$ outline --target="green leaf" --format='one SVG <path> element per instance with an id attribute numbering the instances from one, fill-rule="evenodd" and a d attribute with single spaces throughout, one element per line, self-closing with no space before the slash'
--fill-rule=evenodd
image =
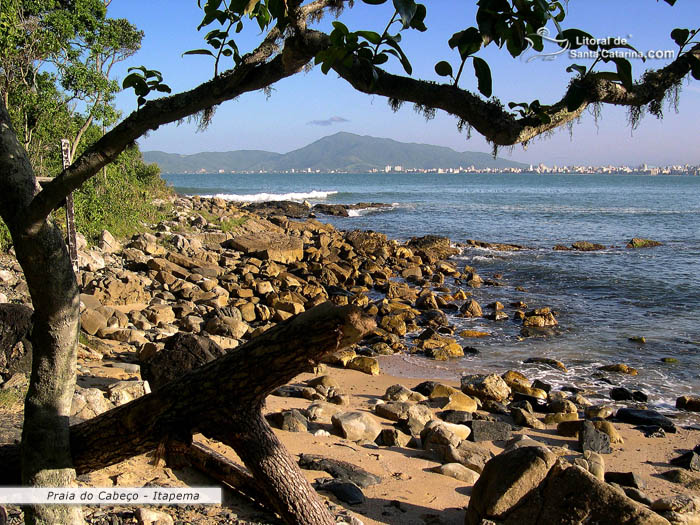
<path id="1" fill-rule="evenodd" d="M 477 51 L 481 48 L 483 41 L 481 33 L 475 27 L 471 27 L 466 30 L 454 34 L 448 41 L 450 48 L 458 48 L 461 58 L 464 59 Z"/>
<path id="2" fill-rule="evenodd" d="M 581 76 L 585 75 L 588 69 L 584 66 L 576 64 L 572 64 L 566 68 L 566 72 L 570 72 L 574 71 L 578 72 Z"/>
<path id="3" fill-rule="evenodd" d="M 487 62 L 478 57 L 473 57 L 473 63 L 475 74 L 477 78 L 479 91 L 487 98 L 491 97 L 492 93 L 492 78 L 490 68 Z"/>
<path id="4" fill-rule="evenodd" d="M 628 89 L 632 89 L 633 85 L 632 68 L 631 63 L 627 60 L 623 58 L 613 58 L 612 61 L 616 64 L 617 72 L 624 87 Z"/>
<path id="5" fill-rule="evenodd" d="M 407 74 L 412 74 L 412 67 L 409 60 L 400 47 L 398 43 L 400 39 L 400 35 L 390 36 L 392 35 L 387 35 L 386 38 L 387 44 L 389 45 L 397 51 L 399 55 L 400 61 L 403 67 Z"/>
<path id="6" fill-rule="evenodd" d="M 676 2 L 676 0 L 665 0 L 665 2 L 672 6 L 674 6 Z"/>
<path id="7" fill-rule="evenodd" d="M 424 22 L 427 12 L 425 5 L 421 4 L 417 4 L 417 8 L 416 12 L 411 20 L 410 27 L 419 31 L 422 32 L 426 31 L 427 29 Z"/>
<path id="8" fill-rule="evenodd" d="M 381 44 L 381 35 L 375 32 L 371 31 L 357 31 L 356 34 L 364 38 L 372 44 L 377 45 Z"/>
<path id="9" fill-rule="evenodd" d="M 372 5 L 380 5 L 386 2 L 388 0 L 363 0 L 363 2 Z"/>
<path id="10" fill-rule="evenodd" d="M 190 50 L 183 53 L 182 55 L 204 55 L 215 56 L 210 49 L 197 49 L 195 50 Z"/>
<path id="11" fill-rule="evenodd" d="M 409 28 L 412 20 L 417 11 L 418 7 L 414 0 L 392 0 L 395 8 L 399 14 L 404 28 L 405 29 Z"/>
<path id="12" fill-rule="evenodd" d="M 678 46 L 683 46 L 688 40 L 689 34 L 690 36 L 690 31 L 687 29 L 675 28 L 671 33 L 671 37 Z"/>
<path id="13" fill-rule="evenodd" d="M 453 70 L 451 65 L 446 61 L 439 61 L 435 66 L 435 71 L 438 75 L 443 77 L 448 76 L 453 77 Z"/>

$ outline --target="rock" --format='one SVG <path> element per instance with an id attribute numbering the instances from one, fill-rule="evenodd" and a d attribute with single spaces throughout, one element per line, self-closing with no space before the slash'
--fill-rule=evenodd
<path id="1" fill-rule="evenodd" d="M 590 451 L 597 453 L 608 454 L 612 452 L 610 445 L 610 438 L 604 433 L 596 429 L 592 422 L 585 420 L 579 433 L 579 446 L 582 452 Z"/>
<path id="2" fill-rule="evenodd" d="M 381 431 L 381 427 L 378 421 L 372 415 L 362 412 L 346 412 L 344 413 L 336 414 L 332 416 L 332 423 L 335 429 L 339 432 L 341 436 L 351 441 L 358 441 L 363 440 L 370 441 L 374 441 Z"/>
<path id="3" fill-rule="evenodd" d="M 562 371 L 566 373 L 568 371 L 564 364 L 557 360 L 549 358 L 535 357 L 531 357 L 522 362 L 526 364 L 533 363 L 539 364 L 543 364 Z"/>
<path id="4" fill-rule="evenodd" d="M 677 466 L 696 472 L 700 471 L 700 456 L 696 452 L 691 450 L 677 457 L 670 460 L 669 463 L 675 466 Z"/>
<path id="5" fill-rule="evenodd" d="M 404 386 L 399 384 L 388 387 L 383 397 L 384 400 L 389 401 L 410 401 L 419 402 L 425 400 L 426 396 L 418 392 L 410 390 Z"/>
<path id="6" fill-rule="evenodd" d="M 626 495 L 577 466 L 567 466 L 544 448 L 538 447 L 523 447 L 502 454 L 489 461 L 473 489 L 465 521 L 466 525 L 484 524 L 483 520 L 492 520 L 503 525 L 529 524 L 534 525 L 595 523 L 637 525 L 668 525 L 667 521 L 645 507 L 630 499 Z"/>
<path id="7" fill-rule="evenodd" d="M 616 483 L 624 487 L 632 487 L 638 489 L 645 489 L 646 484 L 642 478 L 638 474 L 631 472 L 605 472 L 605 481 L 612 483 Z"/>
<path id="8" fill-rule="evenodd" d="M 604 250 L 606 246 L 599 244 L 593 243 L 586 241 L 578 241 L 573 243 L 572 243 L 571 247 L 575 250 L 580 251 L 595 251 Z"/>
<path id="9" fill-rule="evenodd" d="M 288 236 L 280 233 L 267 232 L 258 234 L 246 234 L 237 236 L 223 243 L 225 247 L 235 249 L 254 257 L 265 260 L 287 264 L 301 260 L 304 254 L 302 238 Z"/>
<path id="10" fill-rule="evenodd" d="M 465 393 L 483 400 L 492 400 L 498 402 L 503 402 L 509 397 L 511 390 L 502 378 L 495 374 L 486 375 L 480 374 L 462 376 L 461 381 L 461 390 Z"/>
<path id="11" fill-rule="evenodd" d="M 473 299 L 470 299 L 463 304 L 460 308 L 460 313 L 465 317 L 483 317 L 483 312 L 481 307 L 477 301 Z"/>
<path id="12" fill-rule="evenodd" d="M 667 518 L 671 525 L 697 525 L 700 521 L 700 498 L 695 496 L 683 495 L 679 495 L 659 499 L 652 503 L 651 508 Z"/>
<path id="13" fill-rule="evenodd" d="M 677 398 L 676 403 L 676 408 L 683 410 L 696 412 L 700 412 L 700 397 L 696 396 L 691 396 L 685 395 Z"/>
<path id="14" fill-rule="evenodd" d="M 662 245 L 662 243 L 654 240 L 649 239 L 637 238 L 633 238 L 627 243 L 626 248 L 644 248 L 660 246 Z"/>
<path id="15" fill-rule="evenodd" d="M 313 454 L 300 454 L 298 463 L 301 468 L 308 470 L 325 471 L 336 479 L 346 480 L 351 482 L 362 488 L 366 488 L 381 483 L 382 478 L 348 462 Z"/>
<path id="16" fill-rule="evenodd" d="M 556 412 L 558 413 L 550 413 L 546 414 L 543 421 L 546 425 L 557 424 L 564 422 L 573 421 L 578 420 L 578 413 Z"/>
<path id="17" fill-rule="evenodd" d="M 365 497 L 359 487 L 353 483 L 346 481 L 329 480 L 327 481 L 317 482 L 315 485 L 317 489 L 330 492 L 339 500 L 350 505 L 358 505 L 365 502 Z"/>
<path id="18" fill-rule="evenodd" d="M 470 499 L 465 524 L 470 525 L 479 525 L 482 519 L 494 519 L 500 521 L 532 491 L 539 487 L 556 461 L 556 456 L 543 447 L 523 447 L 496 456 L 487 463 L 479 479 L 474 486 Z M 521 522 L 535 525 L 535 520 Z"/>
<path id="19" fill-rule="evenodd" d="M 683 469 L 672 469 L 660 474 L 663 478 L 671 482 L 679 484 L 686 488 L 693 490 L 697 490 L 700 489 L 700 478 L 691 474 Z"/>
<path id="20" fill-rule="evenodd" d="M 456 424 L 466 424 L 473 420 L 473 416 L 472 412 L 453 410 L 446 410 L 439 413 L 438 416 L 441 419 L 446 422 Z"/>
<path id="21" fill-rule="evenodd" d="M 140 381 L 120 381 L 109 385 L 107 394 L 110 401 L 116 406 L 120 406 L 151 392 L 150 387 L 147 381 Z"/>
<path id="22" fill-rule="evenodd" d="M 560 399 L 556 400 L 551 400 L 548 404 L 548 408 L 550 412 L 555 413 L 577 414 L 577 409 L 576 405 L 572 402 L 568 400 L 564 399 Z"/>
<path id="23" fill-rule="evenodd" d="M 314 205 L 312 209 L 315 213 L 319 213 L 325 215 L 345 217 L 349 217 L 348 209 L 348 205 L 338 204 L 328 204 L 320 203 Z"/>
<path id="24" fill-rule="evenodd" d="M 610 394 L 611 399 L 618 401 L 633 401 L 646 402 L 648 398 L 643 392 L 639 391 L 632 392 L 632 391 L 626 388 L 622 387 L 616 387 L 611 389 Z"/>
<path id="25" fill-rule="evenodd" d="M 466 338 L 481 338 L 486 337 L 491 335 L 491 333 L 489 332 L 480 331 L 476 330 L 463 330 L 459 332 L 459 336 Z"/>
<path id="26" fill-rule="evenodd" d="M 422 258 L 430 262 L 434 262 L 451 257 L 459 253 L 459 249 L 451 247 L 449 238 L 431 235 L 420 237 L 414 237 L 409 240 L 407 247 Z"/>
<path id="27" fill-rule="evenodd" d="M 396 428 L 391 428 L 389 429 L 383 429 L 377 439 L 377 443 L 384 446 L 395 447 L 400 447 L 402 448 L 407 446 L 411 440 L 411 436 L 408 435 Z"/>
<path id="28" fill-rule="evenodd" d="M 474 420 L 472 421 L 467 421 L 466 425 L 471 429 L 471 433 L 468 439 L 473 442 L 490 441 L 506 441 L 512 438 L 512 429 L 509 424 L 502 422 L 483 421 L 479 420 Z"/>
<path id="29" fill-rule="evenodd" d="M 461 392 L 458 391 L 451 394 L 447 399 L 447 403 L 440 407 L 444 410 L 452 410 L 466 412 L 475 412 L 478 407 L 476 400 L 469 396 Z"/>
<path id="30" fill-rule="evenodd" d="M 653 410 L 647 410 L 627 408 L 622 408 L 617 411 L 615 418 L 623 422 L 639 425 L 649 425 L 661 427 L 665 432 L 676 433 L 676 428 L 673 422 L 668 418 Z"/>
<path id="31" fill-rule="evenodd" d="M 99 245 L 100 249 L 106 253 L 113 253 L 117 252 L 121 250 L 121 246 L 119 242 L 115 239 L 109 231 L 103 230 L 100 236 Z"/>
<path id="32" fill-rule="evenodd" d="M 401 422 L 401 426 L 408 431 L 408 433 L 415 437 L 419 436 L 421 432 L 424 428 L 427 422 L 433 419 L 433 412 L 428 406 L 421 404 L 410 406 L 408 411 L 408 415 L 407 419 Z"/>
<path id="33" fill-rule="evenodd" d="M 281 430 L 291 432 L 308 432 L 308 422 L 299 410 L 293 409 L 280 412 L 267 414 L 265 417 L 269 421 L 271 425 Z"/>
<path id="34" fill-rule="evenodd" d="M 494 455 L 490 451 L 475 443 L 465 440 L 463 440 L 458 447 L 449 446 L 449 447 L 436 451 L 440 460 L 445 463 L 456 462 L 461 464 L 477 472 L 481 473 L 486 464 Z"/>
<path id="35" fill-rule="evenodd" d="M 411 403 L 405 402 L 389 402 L 382 404 L 375 405 L 375 414 L 380 417 L 394 421 L 399 421 L 408 419 L 408 412 L 411 406 Z"/>
<path id="36" fill-rule="evenodd" d="M 369 357 L 361 356 L 357 356 L 352 359 L 348 362 L 346 366 L 351 369 L 357 370 L 371 375 L 379 375 L 380 373 L 379 364 L 377 359 Z"/>
<path id="37" fill-rule="evenodd" d="M 594 418 L 606 419 L 611 416 L 612 416 L 614 412 L 614 408 L 608 405 L 587 406 L 584 410 L 585 417 L 589 419 L 596 419 Z"/>
<path id="38" fill-rule="evenodd" d="M 106 398 L 101 390 L 94 388 L 90 388 L 84 389 L 76 385 L 76 390 L 73 396 L 70 415 L 72 422 L 78 422 L 95 417 L 114 408 L 114 405 Z"/>
<path id="39" fill-rule="evenodd" d="M 164 340 L 164 348 L 155 354 L 147 361 L 141 363 L 141 369 L 142 377 L 148 381 L 152 389 L 156 390 L 171 381 L 180 377 L 191 370 L 225 355 L 225 351 L 215 343 L 208 338 L 186 333 L 178 333 Z"/>
<path id="40" fill-rule="evenodd" d="M 622 363 L 614 364 L 602 366 L 597 369 L 604 371 L 620 373 L 633 376 L 637 376 L 638 372 L 635 368 L 629 367 L 628 365 Z"/>
<path id="41" fill-rule="evenodd" d="M 605 464 L 603 458 L 598 453 L 588 450 L 584 452 L 584 457 L 588 465 L 587 469 L 593 476 L 602 481 L 605 481 Z"/>
<path id="42" fill-rule="evenodd" d="M 421 444 L 424 450 L 437 451 L 439 456 L 442 457 L 444 453 L 444 449 L 450 446 L 457 447 L 463 439 L 452 431 L 459 425 L 452 425 L 439 420 L 432 420 L 426 424 L 420 434 Z M 468 431 L 468 427 L 463 427 Z"/>
<path id="43" fill-rule="evenodd" d="M 138 525 L 173 525 L 174 521 L 170 515 L 164 512 L 141 507 L 136 509 L 135 514 Z"/>
<path id="44" fill-rule="evenodd" d="M 535 429 L 543 429 L 547 427 L 532 414 L 521 408 L 511 408 L 511 414 L 516 424 L 522 426 Z"/>
<path id="45" fill-rule="evenodd" d="M 451 477 L 460 481 L 464 482 L 469 485 L 473 485 L 478 479 L 480 475 L 479 473 L 464 466 L 459 463 L 450 463 L 431 468 L 431 471 L 447 476 Z"/>
<path id="46" fill-rule="evenodd" d="M 305 417 L 306 416 L 307 420 L 320 423 L 330 423 L 332 416 L 342 411 L 335 405 L 320 401 L 312 403 L 304 412 Z"/>
<path id="47" fill-rule="evenodd" d="M 107 328 L 107 319 L 102 314 L 95 310 L 87 308 L 81 313 L 80 319 L 81 323 L 81 329 L 90 335 L 94 335 L 102 329 Z"/>

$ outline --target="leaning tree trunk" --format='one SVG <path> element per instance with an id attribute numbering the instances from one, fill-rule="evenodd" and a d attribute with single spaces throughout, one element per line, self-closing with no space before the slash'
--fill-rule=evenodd
<path id="1" fill-rule="evenodd" d="M 25 274 L 34 309 L 34 320 L 32 336 L 33 356 L 29 390 L 25 401 L 24 424 L 22 438 L 22 484 L 38 486 L 70 486 L 75 479 L 70 450 L 69 416 L 76 378 L 76 358 L 79 323 L 79 296 L 77 284 L 66 247 L 59 229 L 48 218 L 36 223 L 27 223 L 25 211 L 39 189 L 26 153 L 17 140 L 4 104 L 0 104 L 0 212 L 11 233 L 18 260 Z M 25 509 L 26 522 L 36 524 L 79 523 L 83 522 L 80 508 L 76 506 L 33 506 Z"/>
<path id="2" fill-rule="evenodd" d="M 185 443 L 197 432 L 231 446 L 246 464 L 272 506 L 288 523 L 306 525 L 333 524 L 332 518 L 293 460 L 271 430 L 261 413 L 264 400 L 274 389 L 286 383 L 326 355 L 360 340 L 375 324 L 356 306 L 337 307 L 330 303 L 324 303 L 274 327 L 220 358 L 189 372 L 149 394 L 70 428 L 70 441 L 74 465 L 79 474 L 91 472 L 155 449 L 172 440 Z M 12 446 L 0 447 L 0 457 L 8 467 L 5 472 L 0 471 L 0 484 L 12 484 L 16 474 L 9 469 L 16 462 Z"/>

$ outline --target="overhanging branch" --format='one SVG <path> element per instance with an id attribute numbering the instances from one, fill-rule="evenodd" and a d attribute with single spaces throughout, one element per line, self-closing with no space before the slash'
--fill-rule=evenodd
<path id="1" fill-rule="evenodd" d="M 415 103 L 427 107 L 441 109 L 465 121 L 494 145 L 512 145 L 526 142 L 543 133 L 561 126 L 578 118 L 589 104 L 594 103 L 641 107 L 654 101 L 662 100 L 667 92 L 682 81 L 691 71 L 694 60 L 700 59 L 700 45 L 697 45 L 688 52 L 681 55 L 664 68 L 646 73 L 641 81 L 627 89 L 620 83 L 604 79 L 593 74 L 581 81 L 581 85 L 585 92 L 582 102 L 573 111 L 567 108 L 572 92 L 571 86 L 560 101 L 548 107 L 545 111 L 551 122 L 545 123 L 533 116 L 518 118 L 499 103 L 486 100 L 470 92 L 452 85 L 442 84 L 391 74 L 377 68 L 375 78 L 369 69 L 358 62 L 349 67 L 337 62 L 332 68 L 356 89 L 362 92 Z"/>
<path id="2" fill-rule="evenodd" d="M 258 50 L 251 54 L 255 58 L 189 91 L 148 102 L 106 134 L 82 154 L 74 163 L 55 178 L 34 198 L 27 211 L 24 228 L 28 230 L 37 227 L 49 213 L 59 205 L 67 195 L 79 187 L 106 165 L 113 161 L 123 150 L 148 131 L 157 129 L 161 125 L 177 121 L 228 100 L 235 98 L 244 93 L 261 89 L 297 72 L 315 56 L 325 45 L 325 35 L 311 31 L 287 38 L 282 52 L 271 60 L 265 61 L 274 50 L 271 42 L 266 39 Z"/>

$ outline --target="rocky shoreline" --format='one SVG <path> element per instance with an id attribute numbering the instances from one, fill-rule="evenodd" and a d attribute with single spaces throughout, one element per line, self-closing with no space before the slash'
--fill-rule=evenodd
<path id="1" fill-rule="evenodd" d="M 447 314 L 510 324 L 521 338 L 555 333 L 558 314 L 546 305 L 530 305 L 506 298 L 481 306 L 476 293 L 480 287 L 499 286 L 498 276 L 482 278 L 475 267 L 458 267 L 449 259 L 460 252 L 445 237 L 425 236 L 401 243 L 375 232 L 342 232 L 309 216 L 309 207 L 296 203 L 258 203 L 248 206 L 215 198 L 176 197 L 171 218 L 123 243 L 104 232 L 99 246 L 80 250 L 81 323 L 79 377 L 71 418 L 82 421 L 150 392 L 194 365 L 212 360 L 279 323 L 326 301 L 356 305 L 377 318 L 377 328 L 357 347 L 339 352 L 301 382 L 282 387 L 270 398 L 268 420 L 288 438 L 283 440 L 292 451 L 340 437 L 370 454 L 403 451 L 431 472 L 412 476 L 440 486 L 449 478 L 456 495 L 445 499 L 460 508 L 468 505 L 466 523 L 580 523 L 575 516 L 595 516 L 599 523 L 696 523 L 700 518 L 699 479 L 700 459 L 696 432 L 645 406 L 646 394 L 614 385 L 610 391 L 557 390 L 542 381 L 531 381 L 518 371 L 463 376 L 461 383 L 426 381 L 407 386 L 394 381 L 377 390 L 382 362 L 397 354 L 420 354 L 440 362 L 478 351 L 468 342 L 489 336 L 489 331 L 456 331 Z M 326 460 L 300 457 L 301 467 L 328 472 L 335 481 L 319 481 L 316 488 L 332 496 L 334 508 L 347 522 L 384 523 L 418 523 L 465 523 L 464 511 L 445 511 L 445 502 L 422 507 L 439 511 L 430 517 L 395 506 L 375 516 L 365 495 L 376 484 L 371 472 L 356 478 L 332 462 L 343 454 L 325 446 Z M 2 334 L 0 410 L 6 417 L 1 436 L 5 443 L 18 438 L 20 403 L 25 386 L 31 309 L 15 305 L 1 308 Z M 605 468 L 610 453 L 643 463 L 648 448 L 662 448 L 664 455 L 653 474 L 653 499 L 643 491 L 648 481 L 633 477 L 640 465 L 612 462 L 620 471 Z M 27 291 L 16 263 L 7 257 L 0 272 L 0 302 L 27 303 Z M 82 483 L 127 485 L 144 481 L 117 465 L 108 473 L 93 473 Z M 205 516 L 193 508 L 191 517 L 175 516 L 183 523 L 238 523 L 238 517 L 223 517 L 230 509 L 220 508 L 217 516 Z M 607 374 L 637 374 L 635 370 L 619 362 L 601 367 Z M 686 395 L 677 402 L 679 410 L 698 411 L 700 400 Z M 566 372 L 565 363 L 533 356 L 525 360 Z M 354 208 L 325 206 L 312 211 L 340 216 Z M 154 523 L 133 511 L 116 523 Z M 165 483 L 183 482 L 163 469 L 156 477 Z M 623 439 L 640 447 L 636 455 L 623 452 Z M 362 510 L 355 519 L 335 503 Z M 91 515 L 92 523 L 115 523 L 112 518 Z M 594 245 L 574 243 L 573 250 L 603 249 Z M 629 248 L 652 245 L 644 239 L 632 239 Z M 156 511 L 167 524 L 172 508 Z M 359 203 L 355 208 L 382 207 L 381 203 Z M 488 242 L 468 241 L 468 246 L 489 247 Z M 521 246 L 501 245 L 495 249 L 518 250 Z M 457 488 L 470 486 L 471 499 Z M 612 401 L 629 405 L 617 411 Z M 401 499 L 399 478 L 394 496 Z"/>

